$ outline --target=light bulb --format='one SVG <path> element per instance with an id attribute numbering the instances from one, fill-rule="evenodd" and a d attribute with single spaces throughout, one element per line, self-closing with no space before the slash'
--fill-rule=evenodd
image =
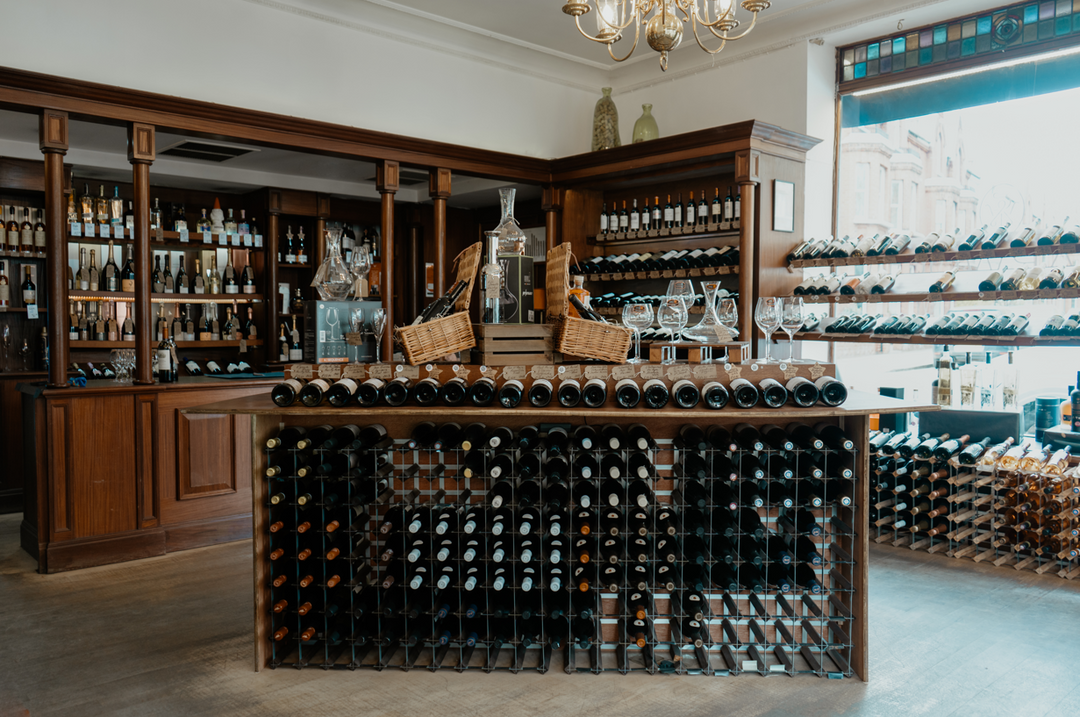
<path id="1" fill-rule="evenodd" d="M 617 0 L 596 0 L 597 8 L 597 16 L 596 20 L 598 33 L 612 32 L 616 23 L 617 15 Z"/>

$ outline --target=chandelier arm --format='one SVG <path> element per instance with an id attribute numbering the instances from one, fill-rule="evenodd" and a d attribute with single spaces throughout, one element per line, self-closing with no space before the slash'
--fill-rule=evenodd
<path id="1" fill-rule="evenodd" d="M 720 34 L 711 28 L 709 29 L 719 38 L 725 40 L 738 40 L 750 33 L 754 29 L 758 13 L 754 11 L 752 20 L 748 27 L 744 31 L 737 35 L 733 36 L 729 36 L 725 34 Z"/>
<path id="2" fill-rule="evenodd" d="M 623 58 L 616 57 L 612 51 L 612 47 L 613 43 L 608 44 L 607 48 L 611 58 L 617 62 L 622 62 L 629 58 L 636 48 L 639 40 L 640 30 L 640 24 L 638 24 L 635 29 L 635 37 L 633 45 Z"/>
<path id="3" fill-rule="evenodd" d="M 709 50 L 703 43 L 699 35 L 698 30 L 697 23 L 693 23 L 693 30 L 696 41 L 700 48 L 711 55 L 717 54 L 725 48 L 727 39 L 723 38 L 719 47 L 714 50 Z M 713 34 L 717 34 L 714 31 Z"/>

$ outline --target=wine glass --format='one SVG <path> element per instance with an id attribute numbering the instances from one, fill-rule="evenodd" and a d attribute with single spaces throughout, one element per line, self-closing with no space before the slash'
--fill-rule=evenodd
<path id="1" fill-rule="evenodd" d="M 738 311 L 737 304 L 735 300 L 731 298 L 723 298 L 719 300 L 719 306 L 717 312 L 718 319 L 720 323 L 731 331 L 733 336 L 737 335 Z"/>
<path id="2" fill-rule="evenodd" d="M 783 301 L 778 297 L 759 297 L 757 302 L 754 316 L 756 324 L 765 336 L 765 354 L 762 363 L 771 363 L 771 336 L 779 327 Z"/>
<path id="3" fill-rule="evenodd" d="M 366 281 L 372 265 L 370 251 L 368 245 L 362 245 L 353 251 L 351 270 L 355 277 L 355 281 L 353 287 L 353 294 L 354 298 L 359 299 L 366 298 L 366 291 L 362 290 L 362 282 Z"/>
<path id="4" fill-rule="evenodd" d="M 674 338 L 686 325 L 688 316 L 685 302 L 682 296 L 667 296 L 662 299 L 657 312 L 657 320 L 662 328 L 666 330 L 672 335 L 674 344 Z M 664 363 L 673 363 L 673 357 L 662 362 Z"/>
<path id="5" fill-rule="evenodd" d="M 372 325 L 373 331 L 376 341 L 376 363 L 381 363 L 381 343 L 386 325 L 386 313 L 384 308 L 377 308 L 372 313 Z"/>
<path id="6" fill-rule="evenodd" d="M 679 297 L 683 299 L 686 310 L 688 323 L 690 310 L 695 305 L 696 299 L 696 295 L 694 291 L 692 280 L 686 279 L 673 279 L 669 284 L 666 296 L 675 297 Z M 681 328 L 678 338 L 673 338 L 673 342 L 682 342 Z"/>
<path id="7" fill-rule="evenodd" d="M 334 341 L 341 340 L 336 329 L 340 326 L 340 316 L 337 308 L 329 307 L 331 308 L 327 308 L 326 317 L 327 324 L 330 329 L 329 341 Z"/>
<path id="8" fill-rule="evenodd" d="M 125 373 L 125 369 L 122 357 L 123 350 L 119 349 L 114 349 L 110 351 L 110 362 L 114 369 L 114 382 L 119 383 L 124 383 Z"/>
<path id="9" fill-rule="evenodd" d="M 794 335 L 803 325 L 805 319 L 804 314 L 804 306 L 802 297 L 797 296 L 793 297 L 787 297 L 783 299 L 780 317 L 780 326 L 789 337 L 789 362 L 794 364 L 793 347 L 793 341 Z"/>
<path id="10" fill-rule="evenodd" d="M 652 326 L 654 314 L 651 304 L 635 303 L 624 305 L 622 315 L 623 323 L 634 331 L 635 343 L 635 357 L 627 362 L 635 364 L 645 362 L 640 356 L 641 352 L 641 331 Z"/>
<path id="11" fill-rule="evenodd" d="M 350 310 L 350 325 L 351 333 L 356 334 L 362 334 L 364 325 L 364 311 L 361 307 Z M 359 359 L 360 346 L 351 346 L 353 355 L 352 361 L 358 363 Z"/>

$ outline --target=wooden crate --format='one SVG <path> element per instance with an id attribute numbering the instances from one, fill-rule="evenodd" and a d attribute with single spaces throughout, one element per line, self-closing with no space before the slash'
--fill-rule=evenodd
<path id="1" fill-rule="evenodd" d="M 554 350 L 553 327 L 549 324 L 511 324 L 501 325 L 475 324 L 473 328 L 478 341 L 477 346 L 473 351 L 473 363 L 491 366 L 509 366 L 562 363 L 562 355 Z"/>

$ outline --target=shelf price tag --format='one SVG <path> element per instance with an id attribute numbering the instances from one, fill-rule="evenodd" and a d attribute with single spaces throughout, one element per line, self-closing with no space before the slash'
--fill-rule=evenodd
<path id="1" fill-rule="evenodd" d="M 253 243 L 252 239 L 252 235 L 248 234 L 243 235 L 243 245 L 246 247 L 252 247 Z"/>
<path id="2" fill-rule="evenodd" d="M 93 237 L 95 235 L 94 230 L 94 224 L 89 222 L 83 224 L 84 232 L 85 236 L 89 237 Z"/>
<path id="3" fill-rule="evenodd" d="M 27 306 L 27 316 L 28 320 L 35 320 L 39 318 L 38 307 L 36 303 Z"/>
<path id="4" fill-rule="evenodd" d="M 212 244 L 212 233 L 208 231 L 202 232 L 203 244 Z"/>
<path id="5" fill-rule="evenodd" d="M 228 235 L 221 233 L 223 234 L 218 234 L 219 246 L 228 246 Z"/>
<path id="6" fill-rule="evenodd" d="M 310 380 L 312 377 L 312 366 L 309 364 L 293 364 L 288 367 L 290 377 L 300 379 Z"/>
<path id="7" fill-rule="evenodd" d="M 572 379 L 576 380 L 581 378 L 581 366 L 578 364 L 571 364 L 567 365 L 564 365 L 565 371 L 562 371 L 560 378 L 563 380 L 568 380 Z"/>
<path id="8" fill-rule="evenodd" d="M 241 238 L 239 234 L 231 234 L 231 244 L 234 246 L 241 246 Z"/>
<path id="9" fill-rule="evenodd" d="M 524 366 L 507 366 L 502 369 L 502 376 L 503 380 L 524 380 L 527 375 L 527 368 Z"/>
<path id="10" fill-rule="evenodd" d="M 534 379 L 545 379 L 550 380 L 555 377 L 555 367 L 552 365 L 534 365 L 531 369 L 531 374 Z"/>
<path id="11" fill-rule="evenodd" d="M 664 367 L 659 365 L 642 365 L 639 370 L 639 373 L 642 379 L 648 380 L 653 379 L 664 379 Z"/>
<path id="12" fill-rule="evenodd" d="M 691 378 L 692 374 L 691 366 L 683 364 L 684 365 L 673 365 L 668 367 L 667 372 L 667 377 L 672 380 L 687 379 Z"/>
<path id="13" fill-rule="evenodd" d="M 597 379 L 607 379 L 609 374 L 608 368 L 604 366 L 584 366 L 584 376 L 586 380 Z"/>
<path id="14" fill-rule="evenodd" d="M 109 225 L 99 225 L 100 235 L 101 238 L 110 238 L 110 229 Z"/>
<path id="15" fill-rule="evenodd" d="M 611 372 L 612 379 L 619 380 L 630 378 L 634 378 L 636 373 L 636 369 L 634 365 L 625 364 L 612 367 Z"/>
<path id="16" fill-rule="evenodd" d="M 254 234 L 254 244 L 255 248 L 263 248 L 263 238 L 261 234 Z"/>
<path id="17" fill-rule="evenodd" d="M 70 235 L 74 237 L 82 237 L 82 225 L 78 223 L 72 223 L 70 226 Z"/>

